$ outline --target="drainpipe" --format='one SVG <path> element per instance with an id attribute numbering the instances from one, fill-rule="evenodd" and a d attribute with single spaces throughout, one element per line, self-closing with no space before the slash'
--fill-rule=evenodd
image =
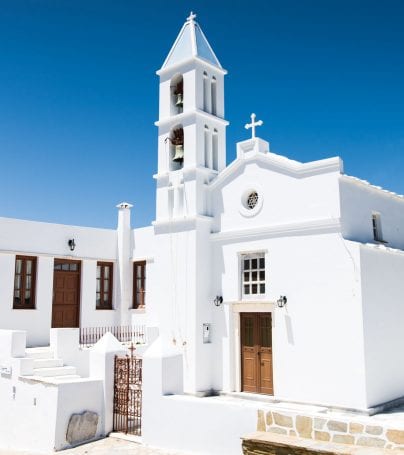
<path id="1" fill-rule="evenodd" d="M 130 218 L 132 205 L 125 202 L 123 202 L 117 205 L 118 210 L 117 244 L 117 266 L 118 278 L 117 307 L 120 311 L 120 325 L 126 326 L 131 324 L 129 308 L 131 308 L 132 302 L 132 285 L 131 262 L 130 258 L 132 254 L 131 250 L 132 246 L 131 241 L 131 229 Z"/>

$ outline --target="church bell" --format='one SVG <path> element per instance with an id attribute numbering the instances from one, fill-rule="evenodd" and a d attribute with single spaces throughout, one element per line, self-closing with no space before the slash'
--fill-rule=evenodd
<path id="1" fill-rule="evenodd" d="M 183 145 L 181 144 L 179 145 L 175 145 L 175 153 L 173 159 L 173 161 L 178 162 L 182 162 L 184 158 L 184 152 Z"/>
<path id="2" fill-rule="evenodd" d="M 177 99 L 175 105 L 178 107 L 182 107 L 183 105 L 183 94 L 181 93 L 177 93 Z"/>

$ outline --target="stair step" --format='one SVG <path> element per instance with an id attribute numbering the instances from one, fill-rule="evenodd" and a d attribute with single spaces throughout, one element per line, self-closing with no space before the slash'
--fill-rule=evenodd
<path id="1" fill-rule="evenodd" d="M 47 358 L 34 358 L 34 366 L 33 364 L 34 369 L 45 368 L 61 367 L 65 365 L 63 365 L 63 360 L 61 359 Z"/>
<path id="2" fill-rule="evenodd" d="M 50 377 L 70 375 L 75 375 L 76 373 L 76 368 L 72 366 L 59 366 L 61 367 L 41 368 L 35 368 L 33 371 L 35 376 Z"/>
<path id="3" fill-rule="evenodd" d="M 39 348 L 27 348 L 26 351 L 26 357 L 36 359 L 47 359 L 54 358 L 54 352 L 49 348 L 51 347 L 43 347 Z"/>

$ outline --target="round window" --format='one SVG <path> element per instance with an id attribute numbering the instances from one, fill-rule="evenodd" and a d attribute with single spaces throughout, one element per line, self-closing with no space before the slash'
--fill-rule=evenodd
<path id="1" fill-rule="evenodd" d="M 255 208 L 258 202 L 259 198 L 258 193 L 255 191 L 250 192 L 247 197 L 246 204 L 247 208 L 251 210 Z"/>

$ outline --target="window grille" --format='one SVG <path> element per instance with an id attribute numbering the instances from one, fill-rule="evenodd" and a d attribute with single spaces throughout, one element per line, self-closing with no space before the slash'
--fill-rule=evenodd
<path id="1" fill-rule="evenodd" d="M 242 294 L 243 298 L 253 298 L 256 296 L 260 296 L 265 295 L 266 289 L 265 253 L 259 253 L 261 254 L 247 255 L 242 256 Z"/>

